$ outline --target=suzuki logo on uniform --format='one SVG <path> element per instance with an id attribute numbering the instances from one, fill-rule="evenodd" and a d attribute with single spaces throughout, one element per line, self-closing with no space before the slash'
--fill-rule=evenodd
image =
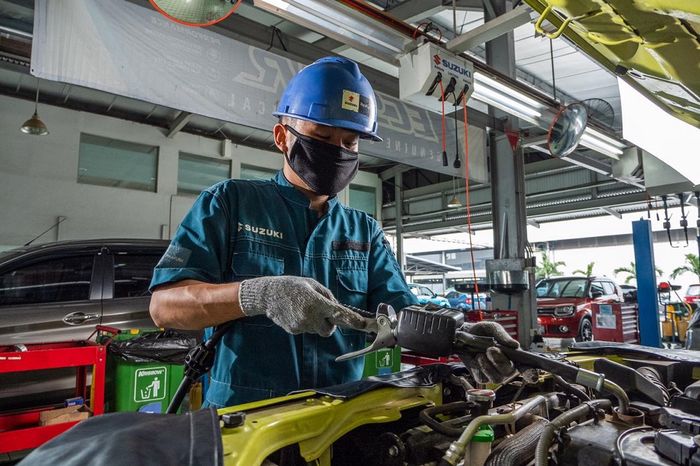
<path id="1" fill-rule="evenodd" d="M 242 231 L 251 232 L 251 233 L 265 236 L 269 236 L 274 238 L 283 239 L 283 233 L 272 229 L 255 226 L 250 226 L 252 225 L 246 224 L 238 223 L 238 232 Z"/>

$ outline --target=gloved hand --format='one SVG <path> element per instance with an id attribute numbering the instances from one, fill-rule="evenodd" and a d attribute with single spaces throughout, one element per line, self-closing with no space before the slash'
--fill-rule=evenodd
<path id="1" fill-rule="evenodd" d="M 360 330 L 368 330 L 372 324 L 372 319 L 367 319 L 345 307 L 337 301 L 330 290 L 311 278 L 290 276 L 270 276 L 241 281 L 239 289 L 239 303 L 244 314 L 248 316 L 265 315 L 290 334 L 315 333 L 328 338 L 335 330 L 337 325 Z"/>
<path id="2" fill-rule="evenodd" d="M 513 364 L 497 347 L 489 347 L 485 353 L 474 354 L 469 352 L 463 352 L 459 354 L 466 367 L 469 369 L 477 383 L 484 384 L 488 382 L 495 383 L 500 383 L 510 377 L 516 372 Z M 503 346 L 515 349 L 519 348 L 519 343 L 511 337 L 501 325 L 495 322 L 485 321 L 474 323 L 466 323 L 462 326 L 457 334 L 457 340 L 459 340 L 459 332 L 471 333 L 473 335 L 491 337 L 498 343 Z"/>

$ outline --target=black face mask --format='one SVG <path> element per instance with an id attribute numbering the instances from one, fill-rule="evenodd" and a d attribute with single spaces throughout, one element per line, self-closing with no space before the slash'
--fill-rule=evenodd
<path id="1" fill-rule="evenodd" d="M 297 138 L 291 148 L 285 156 L 291 168 L 309 187 L 316 194 L 333 196 L 349 185 L 359 169 L 359 157 L 358 152 L 350 151 L 339 146 L 321 141 L 301 134 L 285 124 L 285 128 Z"/>

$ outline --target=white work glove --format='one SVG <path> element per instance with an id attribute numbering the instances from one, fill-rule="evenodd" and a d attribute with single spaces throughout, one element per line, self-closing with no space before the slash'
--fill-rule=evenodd
<path id="1" fill-rule="evenodd" d="M 340 304 L 330 290 L 311 278 L 288 276 L 271 276 L 245 280 L 240 283 L 239 292 L 239 301 L 241 309 L 246 316 L 265 315 L 290 334 L 315 333 L 328 338 L 338 326 L 360 330 L 368 330 L 372 324 L 372 319 L 368 319 Z"/>
<path id="2" fill-rule="evenodd" d="M 489 347 L 485 353 L 476 354 L 465 351 L 457 353 L 469 370 L 477 383 L 484 384 L 489 382 L 497 384 L 502 382 L 515 374 L 515 368 L 512 362 L 496 347 Z M 459 341 L 459 333 L 463 332 L 478 336 L 492 337 L 499 345 L 515 349 L 519 348 L 519 342 L 514 340 L 499 323 L 487 321 L 473 323 L 466 323 L 457 331 L 456 340 Z"/>

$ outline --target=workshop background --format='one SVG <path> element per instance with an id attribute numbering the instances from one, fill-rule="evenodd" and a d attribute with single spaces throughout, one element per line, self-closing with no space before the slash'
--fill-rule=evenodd
<path id="1" fill-rule="evenodd" d="M 375 88 L 382 142 L 360 142 L 360 172 L 338 196 L 341 202 L 380 221 L 410 287 L 421 303 L 461 310 L 466 320 L 499 320 L 525 349 L 565 351 L 570 343 L 607 340 L 673 350 L 700 349 L 691 321 L 700 303 L 700 6 L 694 0 L 334 0 L 110 0 L 0 0 L 0 356 L 0 398 L 0 463 L 10 463 L 79 422 L 108 411 L 165 413 L 183 377 L 182 361 L 202 335 L 158 331 L 147 313 L 151 270 L 201 191 L 225 179 L 271 179 L 284 163 L 272 140 L 273 111 L 290 77 L 318 58 L 334 54 L 355 60 Z M 421 365 L 422 356 L 384 350 L 366 358 L 366 377 Z M 552 282 L 583 280 L 587 296 L 552 304 Z M 597 306 L 614 304 L 621 318 L 617 334 L 595 320 Z M 181 412 L 200 408 L 206 380 L 188 391 Z M 157 334 L 163 337 L 150 356 L 140 352 Z M 585 119 L 574 122 L 574 111 L 584 108 Z"/>

